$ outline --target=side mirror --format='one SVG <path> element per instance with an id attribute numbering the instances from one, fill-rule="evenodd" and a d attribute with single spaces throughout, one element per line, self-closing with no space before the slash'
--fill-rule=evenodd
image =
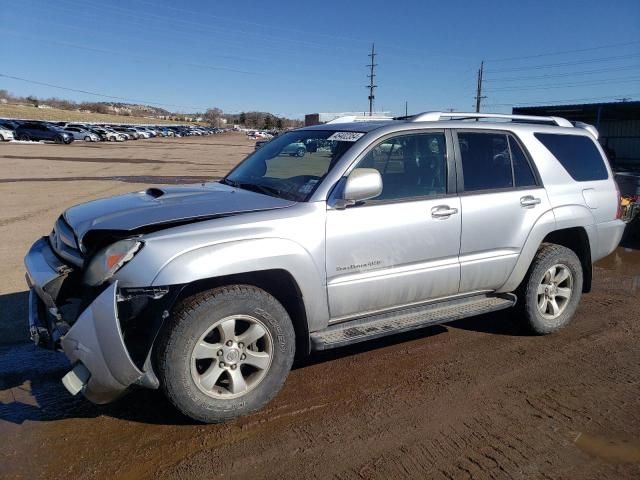
<path id="1" fill-rule="evenodd" d="M 344 206 L 365 200 L 377 197 L 382 192 L 383 186 L 381 175 L 378 170 L 371 168 L 355 168 L 347 178 L 343 194 Z"/>

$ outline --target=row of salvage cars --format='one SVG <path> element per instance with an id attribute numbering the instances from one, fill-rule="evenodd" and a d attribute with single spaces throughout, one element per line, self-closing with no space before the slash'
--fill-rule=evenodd
<path id="1" fill-rule="evenodd" d="M 210 127 L 187 125 L 143 125 L 121 124 L 100 124 L 38 121 L 28 120 L 0 119 L 0 141 L 48 141 L 63 144 L 69 144 L 76 140 L 91 142 L 109 141 L 114 142 L 123 142 L 129 140 L 147 139 L 157 137 L 179 137 L 199 135 L 210 135 L 216 133 L 221 133 L 225 130 Z"/>

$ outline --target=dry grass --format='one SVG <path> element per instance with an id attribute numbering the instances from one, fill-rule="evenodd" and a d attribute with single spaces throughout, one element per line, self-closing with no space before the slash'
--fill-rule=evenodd
<path id="1" fill-rule="evenodd" d="M 84 122 L 107 123 L 129 123 L 152 124 L 174 124 L 179 123 L 183 124 L 189 122 L 178 122 L 145 117 L 128 116 L 109 114 L 91 113 L 76 111 L 71 111 L 52 108 L 37 108 L 32 106 L 9 104 L 0 104 L 0 118 L 7 118 L 37 120 L 56 121 L 71 121 Z"/>

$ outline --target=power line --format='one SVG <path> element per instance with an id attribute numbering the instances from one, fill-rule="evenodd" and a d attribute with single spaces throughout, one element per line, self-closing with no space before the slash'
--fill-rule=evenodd
<path id="1" fill-rule="evenodd" d="M 594 63 L 605 62 L 615 60 L 640 57 L 640 52 L 635 54 L 631 54 L 615 56 L 611 56 L 584 60 L 551 64 L 545 64 L 528 66 L 500 69 L 490 69 L 488 73 L 493 73 L 517 71 L 560 67 Z"/>
<path id="2" fill-rule="evenodd" d="M 78 89 L 57 85 L 10 75 L 6 74 L 0 73 L 0 77 L 11 79 L 37 85 L 44 86 L 79 93 L 105 98 L 113 99 L 128 102 L 143 104 L 164 106 L 195 110 L 201 110 L 202 107 L 187 106 L 157 102 L 154 102 L 146 100 L 134 99 L 104 94 Z"/>
<path id="3" fill-rule="evenodd" d="M 635 65 L 617 67 L 612 67 L 590 70 L 579 71 L 540 75 L 532 76 L 530 75 L 515 77 L 494 78 L 484 79 L 484 82 L 488 82 L 492 83 L 499 82 L 506 82 L 537 79 L 566 77 L 569 76 L 584 75 L 617 71 L 631 70 L 636 68 L 640 68 L 640 63 Z"/>
<path id="4" fill-rule="evenodd" d="M 640 80 L 640 76 L 635 77 L 617 78 L 611 79 L 591 80 L 579 82 L 537 85 L 523 85 L 504 87 L 488 89 L 487 91 L 495 92 L 506 91 L 528 90 L 535 89 L 550 89 L 572 87 L 597 85 L 601 84 L 634 82 Z"/>
<path id="5" fill-rule="evenodd" d="M 46 41 L 53 44 L 100 53 L 106 53 L 115 55 L 119 57 L 126 56 L 130 58 L 139 59 L 143 60 L 148 59 L 159 62 L 198 68 L 205 69 L 226 71 L 236 73 L 251 75 L 257 75 L 261 72 L 242 70 L 224 66 L 177 61 L 169 58 L 159 56 L 134 54 L 125 52 L 87 46 L 59 40 L 47 39 Z M 0 33 L 6 34 L 23 38 L 34 40 L 43 40 L 43 37 L 35 37 L 2 29 L 0 29 Z"/>
<path id="6" fill-rule="evenodd" d="M 369 94 L 368 98 L 369 102 L 369 115 L 372 116 L 373 114 L 373 107 L 375 96 L 374 91 L 377 86 L 374 82 L 375 76 L 375 68 L 378 64 L 375 64 L 375 58 L 377 54 L 375 52 L 375 44 L 372 44 L 371 54 L 367 55 L 371 58 L 371 63 L 367 65 L 370 69 L 370 73 L 367 75 L 370 81 L 367 87 L 369 90 Z"/>
<path id="7" fill-rule="evenodd" d="M 577 53 L 597 50 L 611 48 L 640 44 L 640 41 L 632 41 L 630 42 L 624 42 L 604 45 L 586 48 L 577 49 L 560 51 L 537 54 L 532 55 L 511 57 L 492 59 L 487 60 L 490 62 L 506 62 L 516 60 L 536 58 L 544 57 L 549 56 L 555 56 L 567 54 L 572 53 Z"/>
<path id="8" fill-rule="evenodd" d="M 640 96 L 640 93 L 630 93 L 628 94 L 623 94 L 613 95 L 594 97 L 588 97 L 568 99 L 562 99 L 539 101 L 523 102 L 501 103 L 495 103 L 488 105 L 488 107 L 501 106 L 514 106 L 537 105 L 567 104 L 574 102 L 584 102 L 589 101 L 600 100 L 613 99 L 617 97 L 630 98 L 636 96 Z"/>

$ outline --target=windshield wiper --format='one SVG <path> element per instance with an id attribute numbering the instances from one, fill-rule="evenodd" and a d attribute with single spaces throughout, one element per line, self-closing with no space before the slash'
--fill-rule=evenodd
<path id="1" fill-rule="evenodd" d="M 277 188 L 264 185 L 251 183 L 247 182 L 242 182 L 231 180 L 224 178 L 221 182 L 228 185 L 233 187 L 247 190 L 272 196 L 276 196 L 281 198 L 283 192 Z"/>

